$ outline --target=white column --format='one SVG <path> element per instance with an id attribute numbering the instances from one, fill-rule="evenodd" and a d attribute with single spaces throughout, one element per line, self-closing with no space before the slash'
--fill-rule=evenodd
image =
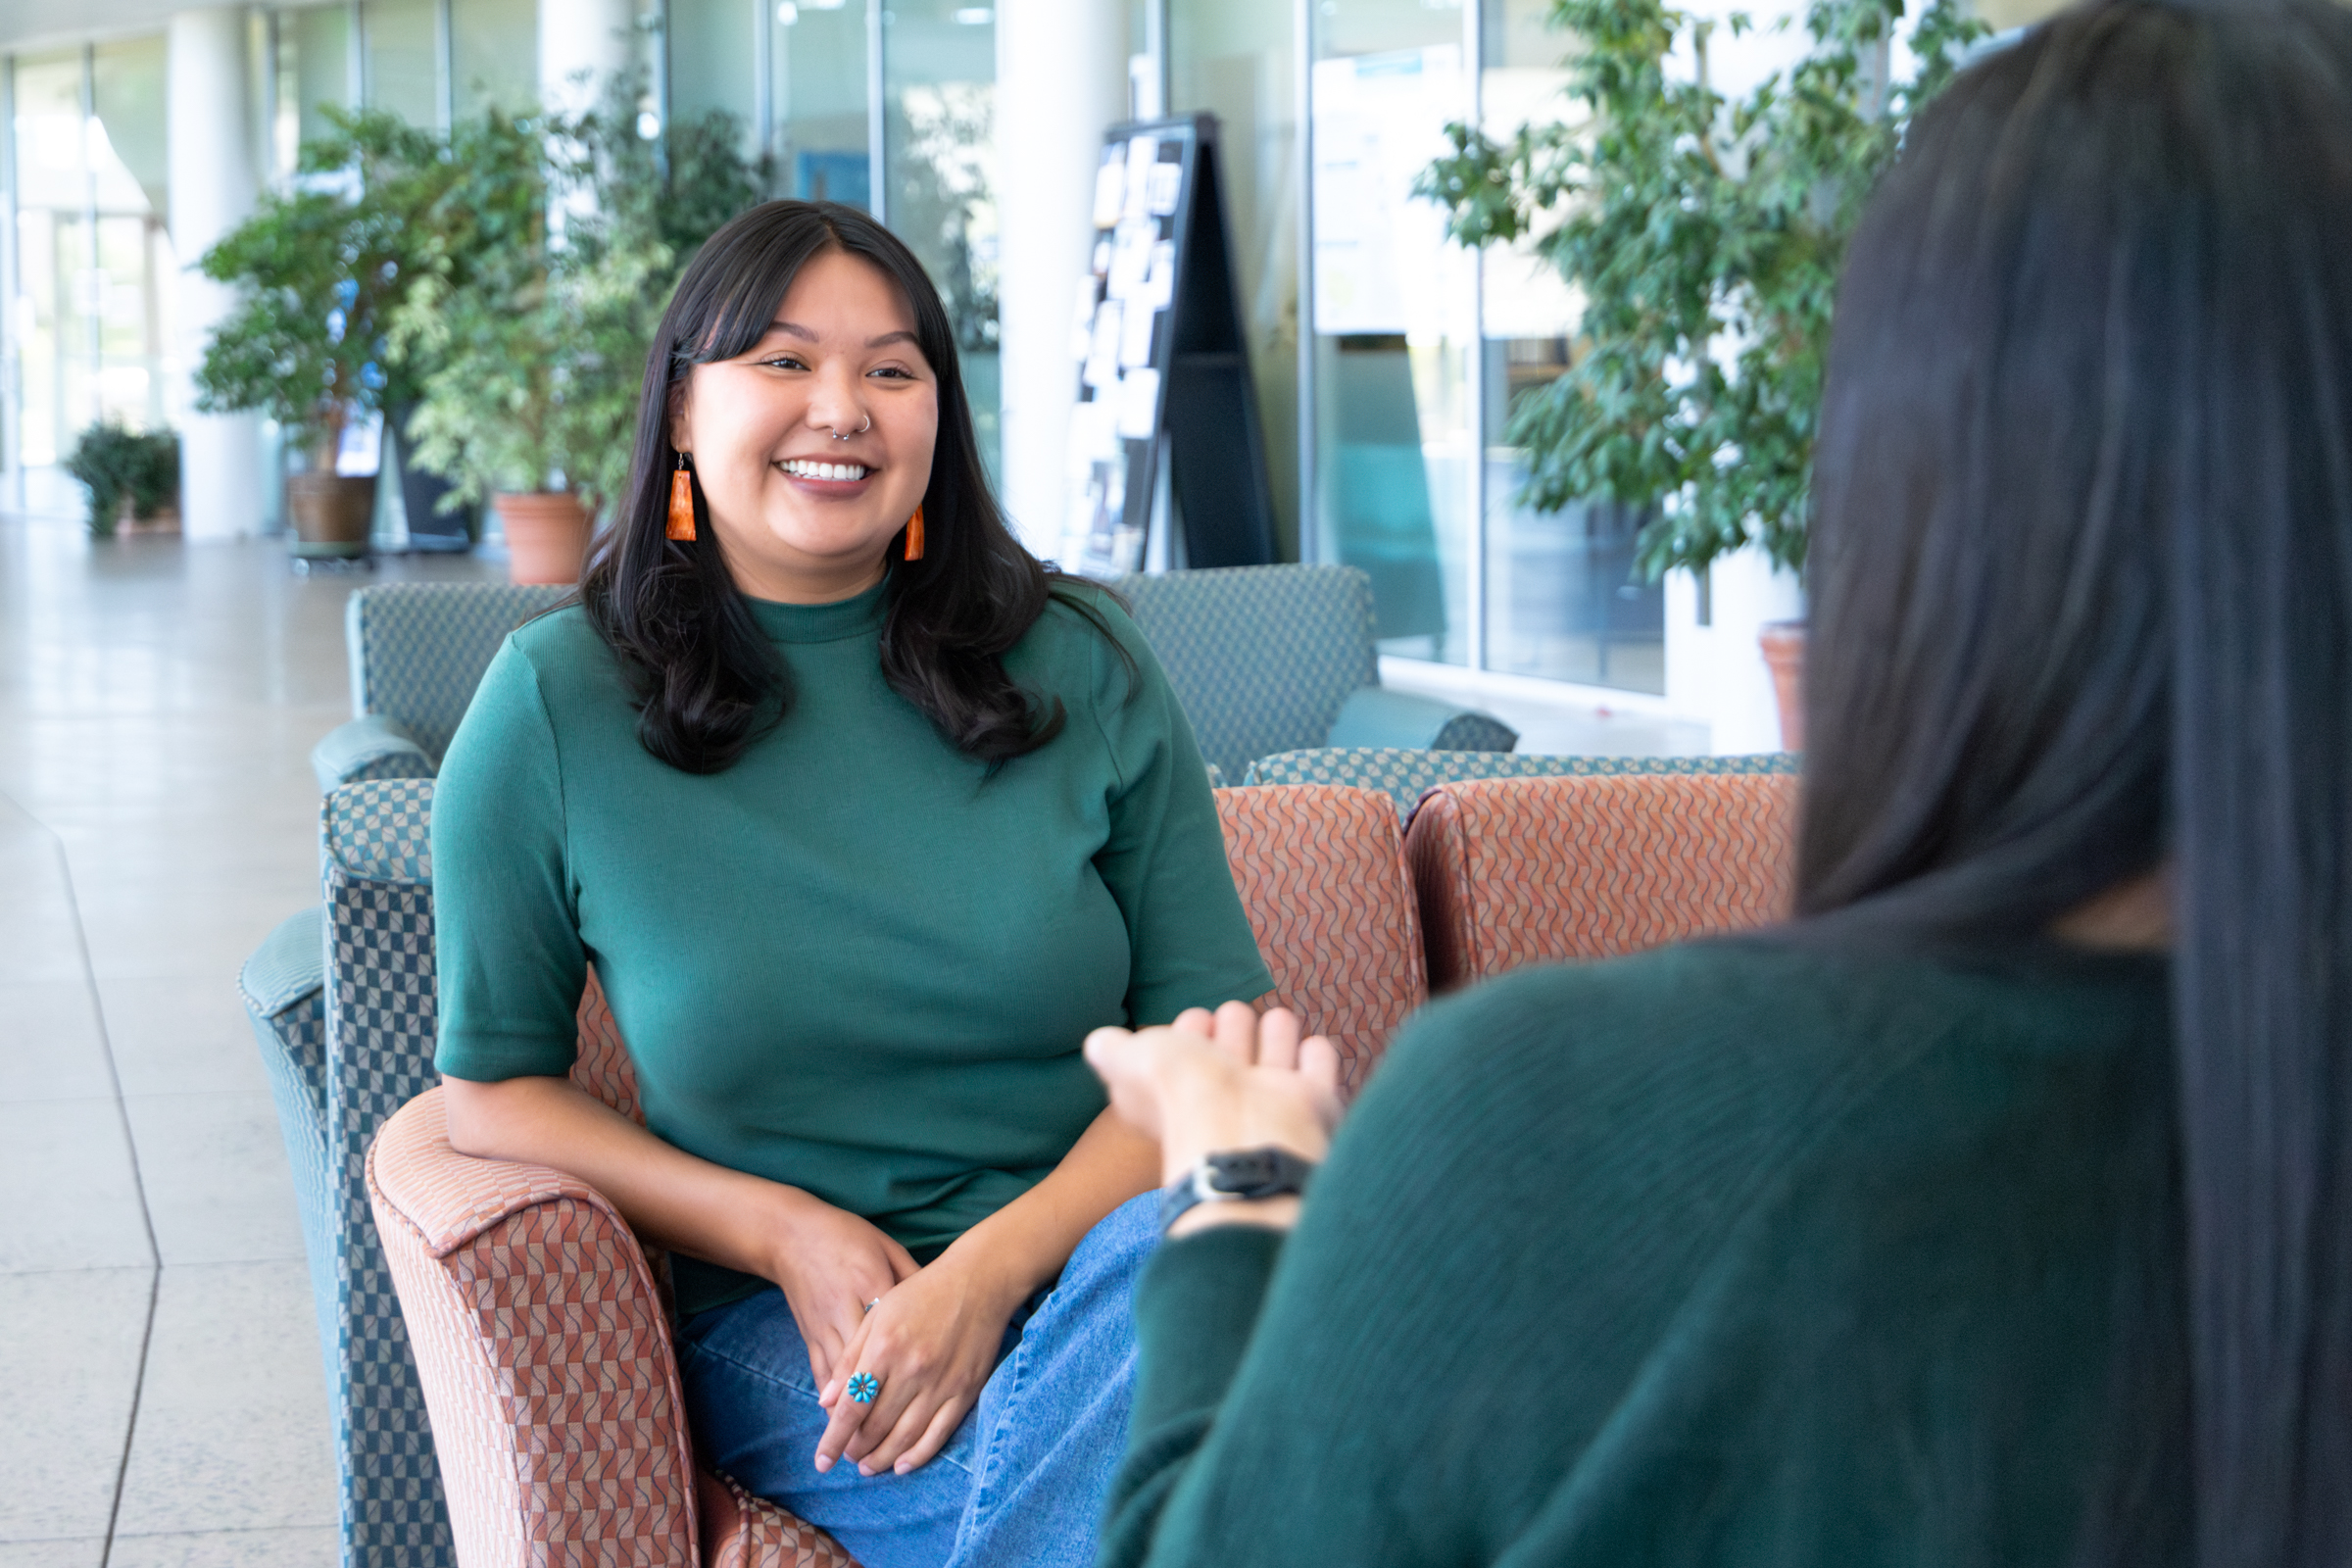
<path id="1" fill-rule="evenodd" d="M 628 0 L 538 0 L 538 77 L 541 100 L 548 107 L 574 113 L 593 107 L 608 79 L 631 65 L 635 10 Z"/>
<path id="2" fill-rule="evenodd" d="M 1796 576 L 1774 565 L 1760 550 L 1752 546 L 1717 560 L 1710 568 L 1710 624 L 1698 624 L 1699 584 L 1690 571 L 1669 572 L 1665 584 L 1667 700 L 1675 714 L 1710 725 L 1710 750 L 1718 756 L 1781 750 L 1783 743 L 1773 681 L 1757 638 L 1767 622 L 1803 619 L 1803 596 Z"/>
<path id="3" fill-rule="evenodd" d="M 235 292 L 194 270 L 204 252 L 252 214 L 261 188 L 251 124 L 245 12 L 225 7 L 173 14 L 169 21 L 167 80 L 169 225 L 177 266 L 178 361 L 187 374 L 200 363 L 213 326 L 232 308 Z M 190 411 L 180 424 L 182 531 L 190 538 L 230 537 L 258 532 L 266 510 L 260 421 L 252 415 L 203 415 Z"/>
<path id="4" fill-rule="evenodd" d="M 1077 366 L 1070 349 L 1076 288 L 1090 262 L 1095 172 L 1105 127 L 1127 118 L 1128 65 L 1123 7 L 1097 0 L 999 0 L 996 10 L 998 191 L 1004 502 L 1015 531 L 1031 551 L 1045 557 L 1059 553 L 1068 428 L 1077 389 Z"/>

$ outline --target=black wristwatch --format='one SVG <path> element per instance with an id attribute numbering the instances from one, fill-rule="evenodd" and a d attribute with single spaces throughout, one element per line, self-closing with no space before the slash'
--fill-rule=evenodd
<path id="1" fill-rule="evenodd" d="M 1283 1149 L 1271 1147 L 1207 1154 L 1178 1181 L 1161 1191 L 1160 1217 L 1163 1232 L 1179 1217 L 1200 1203 L 1257 1200 L 1288 1195 L 1303 1195 L 1316 1164 Z"/>

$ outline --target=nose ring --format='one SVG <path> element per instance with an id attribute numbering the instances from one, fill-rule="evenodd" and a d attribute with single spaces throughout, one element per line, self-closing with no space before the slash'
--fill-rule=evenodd
<path id="1" fill-rule="evenodd" d="M 868 415 L 858 429 L 846 435 L 840 432 L 836 426 L 832 428 L 832 435 L 835 440 L 847 440 L 869 429 L 871 425 L 870 414 Z"/>

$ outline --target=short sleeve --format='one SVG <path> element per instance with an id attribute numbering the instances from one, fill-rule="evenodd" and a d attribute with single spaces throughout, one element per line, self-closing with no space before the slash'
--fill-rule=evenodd
<path id="1" fill-rule="evenodd" d="M 1114 776 L 1108 840 L 1096 858 L 1097 870 L 1124 913 L 1132 950 L 1127 1014 L 1133 1027 L 1166 1023 L 1187 1007 L 1259 997 L 1275 989 L 1232 879 L 1211 788 L 1194 734 L 1156 660 L 1136 625 L 1115 606 L 1100 600 L 1093 605 L 1117 641 L 1093 636 L 1093 716 L 1108 748 Z"/>
<path id="2" fill-rule="evenodd" d="M 530 659 L 511 638 L 491 663 L 447 753 L 436 785 L 431 834 L 440 1022 L 436 1066 L 446 1076 L 484 1082 L 567 1073 L 576 1055 L 576 1009 L 585 980 L 586 961 L 568 869 L 562 776 L 556 739 Z"/>

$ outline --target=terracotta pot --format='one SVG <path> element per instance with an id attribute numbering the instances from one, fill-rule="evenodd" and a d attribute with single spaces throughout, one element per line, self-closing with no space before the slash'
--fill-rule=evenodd
<path id="1" fill-rule="evenodd" d="M 179 512 L 175 504 L 167 505 L 145 518 L 134 516 L 126 500 L 119 522 L 120 530 L 127 533 L 145 535 L 178 535 L 182 531 Z"/>
<path id="2" fill-rule="evenodd" d="M 292 474 L 285 480 L 287 511 L 296 536 L 290 551 L 298 558 L 356 558 L 368 554 L 377 480 L 375 475 L 340 475 L 327 470 Z"/>
<path id="3" fill-rule="evenodd" d="M 1769 622 L 1760 629 L 1759 642 L 1773 678 L 1785 750 L 1795 752 L 1804 750 L 1803 667 L 1807 629 L 1803 622 Z"/>
<path id="4" fill-rule="evenodd" d="M 591 521 L 589 513 L 574 493 L 498 494 L 493 501 L 504 529 L 509 556 L 509 580 L 518 584 L 566 584 L 576 582 L 580 576 Z"/>

